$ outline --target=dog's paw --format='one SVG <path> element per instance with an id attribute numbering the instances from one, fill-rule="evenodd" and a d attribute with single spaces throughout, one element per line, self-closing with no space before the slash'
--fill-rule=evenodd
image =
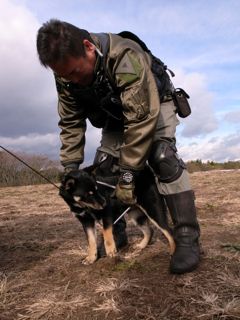
<path id="1" fill-rule="evenodd" d="M 147 245 L 148 244 L 144 243 L 141 241 L 140 243 L 136 243 L 133 245 L 133 249 L 136 251 L 140 251 L 144 249 Z"/>
<path id="2" fill-rule="evenodd" d="M 127 253 L 125 253 L 123 257 L 125 258 L 123 259 L 130 260 L 131 260 L 137 257 L 141 254 L 141 250 L 135 250 L 133 251 L 132 250 L 128 251 Z"/>
<path id="3" fill-rule="evenodd" d="M 89 255 L 81 262 L 85 265 L 89 265 L 94 263 L 97 259 L 97 255 L 95 255 L 89 256 Z"/>
<path id="4" fill-rule="evenodd" d="M 114 256 L 115 258 L 117 254 L 117 250 L 116 247 L 112 247 L 110 248 L 106 248 L 106 252 L 107 256 L 113 258 Z"/>
<path id="5" fill-rule="evenodd" d="M 138 252 L 139 251 L 143 251 L 141 250 L 145 249 L 148 244 L 148 242 L 144 241 L 139 242 L 141 243 L 136 243 L 133 245 L 133 249 Z"/>

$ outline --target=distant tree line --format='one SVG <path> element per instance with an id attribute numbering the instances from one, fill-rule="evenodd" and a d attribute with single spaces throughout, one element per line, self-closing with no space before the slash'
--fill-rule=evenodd
<path id="1" fill-rule="evenodd" d="M 0 152 L 0 187 L 41 184 L 48 183 L 48 182 L 34 172 L 16 159 L 10 155 L 5 152 Z M 59 162 L 51 160 L 44 156 L 24 154 L 25 153 L 17 153 L 16 155 L 20 158 L 24 160 L 25 162 L 51 181 L 55 183 L 60 182 L 62 175 L 62 168 Z M 230 161 L 222 163 L 218 163 L 213 161 L 204 162 L 199 159 L 198 160 L 192 161 L 187 162 L 187 167 L 190 173 L 198 171 L 219 170 L 236 169 L 240 169 L 240 161 Z"/>
<path id="2" fill-rule="evenodd" d="M 0 187 L 14 186 L 29 185 L 40 184 L 49 183 L 19 161 L 8 154 L 4 152 L 0 152 Z M 60 181 L 61 173 L 60 165 L 57 161 L 53 161 L 44 156 L 24 154 L 25 153 L 17 153 L 16 155 L 23 160 L 29 165 L 33 168 L 51 181 L 55 183 Z"/>
<path id="3" fill-rule="evenodd" d="M 194 161 L 190 161 L 185 164 L 187 164 L 187 168 L 190 173 L 200 171 L 219 170 L 223 170 L 240 169 L 240 161 L 230 161 L 222 163 L 220 163 L 212 161 L 202 162 L 202 160 L 198 159 Z"/>

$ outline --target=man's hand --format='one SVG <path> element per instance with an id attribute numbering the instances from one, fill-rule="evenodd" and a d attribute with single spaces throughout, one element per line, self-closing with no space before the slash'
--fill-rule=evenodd
<path id="1" fill-rule="evenodd" d="M 132 205 L 136 204 L 137 200 L 135 195 L 134 193 L 135 187 L 134 180 L 134 176 L 132 172 L 128 171 L 123 171 L 125 172 L 122 172 L 118 183 L 116 187 L 116 197 L 125 204 Z"/>

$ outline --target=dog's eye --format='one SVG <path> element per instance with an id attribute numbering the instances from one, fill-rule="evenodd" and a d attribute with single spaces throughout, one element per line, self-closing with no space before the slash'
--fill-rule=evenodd
<path id="1" fill-rule="evenodd" d="M 89 191 L 88 195 L 89 193 L 89 195 L 93 195 L 93 191 Z"/>

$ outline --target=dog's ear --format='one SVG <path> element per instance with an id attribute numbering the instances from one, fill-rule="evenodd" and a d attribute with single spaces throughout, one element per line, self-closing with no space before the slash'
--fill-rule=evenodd
<path id="1" fill-rule="evenodd" d="M 83 168 L 83 172 L 84 171 L 90 175 L 94 174 L 94 172 L 97 166 L 96 164 L 94 165 L 94 164 L 87 167 Z"/>
<path id="2" fill-rule="evenodd" d="M 65 190 L 70 190 L 75 184 L 75 180 L 73 179 L 68 179 L 65 184 Z"/>

